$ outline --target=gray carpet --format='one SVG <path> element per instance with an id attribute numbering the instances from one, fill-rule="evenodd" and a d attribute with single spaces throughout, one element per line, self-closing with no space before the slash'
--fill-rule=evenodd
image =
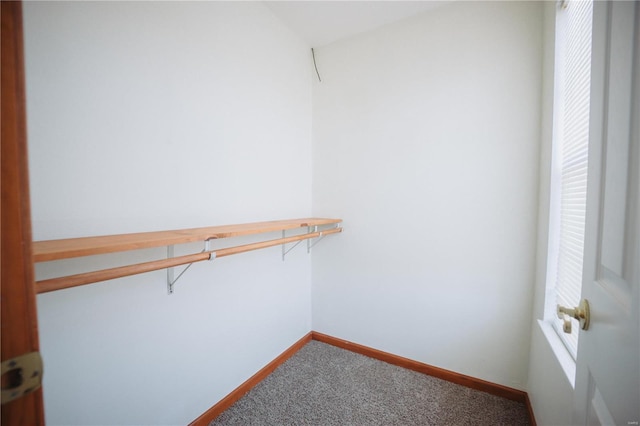
<path id="1" fill-rule="evenodd" d="M 412 425 L 529 425 L 527 410 L 524 404 L 505 399 L 392 365 L 319 342 L 311 341 L 209 425 L 320 425 Z"/>

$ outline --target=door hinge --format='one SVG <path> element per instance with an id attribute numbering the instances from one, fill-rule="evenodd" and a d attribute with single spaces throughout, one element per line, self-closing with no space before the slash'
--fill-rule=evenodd
<path id="1" fill-rule="evenodd" d="M 39 352 L 33 352 L 6 360 L 1 362 L 1 374 L 2 378 L 1 395 L 1 404 L 4 404 L 26 395 L 40 388 L 42 382 L 43 368 L 42 359 Z"/>

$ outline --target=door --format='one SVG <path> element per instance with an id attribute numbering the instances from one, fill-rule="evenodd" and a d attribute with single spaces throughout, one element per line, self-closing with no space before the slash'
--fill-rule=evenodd
<path id="1" fill-rule="evenodd" d="M 640 117 L 640 48 L 639 36 L 640 8 L 637 2 L 618 1 L 614 2 L 594 2 L 589 168 L 582 296 L 590 302 L 591 321 L 588 330 L 580 330 L 574 409 L 574 423 L 602 425 L 637 425 L 640 420 L 640 329 L 639 325 L 640 211 L 639 199 Z"/>
<path id="2" fill-rule="evenodd" d="M 12 360 L 17 356 L 38 351 L 38 339 L 33 267 L 31 253 L 31 234 L 27 161 L 24 78 L 21 2 L 1 1 L 1 8 L 1 192 L 2 196 L 1 213 L 1 349 L 2 361 Z M 18 398 L 1 406 L 1 424 L 6 425 L 44 425 L 44 414 L 41 389 Z M 35 389 L 32 380 L 37 370 L 31 370 L 32 377 L 23 377 L 24 368 L 13 368 L 13 363 L 10 371 L 2 376 L 2 390 L 17 394 L 17 385 L 28 379 L 27 389 Z M 20 389 L 19 395 L 29 391 Z"/>

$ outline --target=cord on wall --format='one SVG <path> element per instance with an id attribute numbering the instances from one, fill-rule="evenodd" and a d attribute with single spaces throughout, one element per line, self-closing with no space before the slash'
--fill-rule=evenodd
<path id="1" fill-rule="evenodd" d="M 315 57 L 314 49 L 312 47 L 311 49 L 312 55 L 315 69 L 316 71 L 317 77 L 318 75 L 319 82 L 321 82 L 321 79 L 318 70 Z"/>

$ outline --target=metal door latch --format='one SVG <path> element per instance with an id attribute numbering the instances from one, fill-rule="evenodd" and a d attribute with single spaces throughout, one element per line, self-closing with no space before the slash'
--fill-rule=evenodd
<path id="1" fill-rule="evenodd" d="M 586 299 L 582 299 L 577 307 L 573 308 L 567 308 L 557 304 L 557 315 L 559 319 L 563 320 L 563 331 L 566 333 L 571 334 L 572 330 L 570 317 L 571 318 L 578 320 L 582 330 L 588 330 L 590 322 L 590 309 L 588 301 Z"/>
<path id="2" fill-rule="evenodd" d="M 42 360 L 39 352 L 33 352 L 6 360 L 1 363 L 1 374 L 2 378 L 1 395 L 1 403 L 4 404 L 28 394 L 36 390 L 41 386 L 43 370 Z"/>

